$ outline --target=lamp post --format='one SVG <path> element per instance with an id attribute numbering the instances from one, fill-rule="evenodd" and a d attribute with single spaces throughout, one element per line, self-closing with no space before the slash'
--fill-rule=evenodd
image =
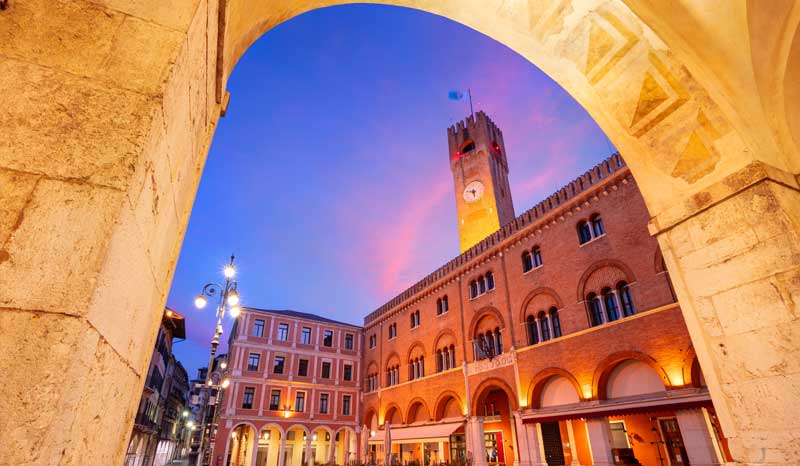
<path id="1" fill-rule="evenodd" d="M 212 375 L 214 362 L 220 337 L 223 333 L 222 322 L 226 312 L 235 319 L 239 315 L 241 310 L 238 305 L 240 300 L 237 287 L 237 283 L 234 279 L 236 272 L 234 265 L 234 257 L 232 254 L 229 264 L 224 267 L 223 272 L 225 279 L 224 285 L 214 282 L 210 282 L 204 285 L 200 293 L 195 299 L 195 305 L 198 309 L 202 309 L 208 304 L 208 300 L 217 299 L 216 313 L 217 321 L 215 332 L 211 342 L 211 348 L 204 394 L 200 412 L 201 434 L 196 466 L 202 466 L 205 450 L 205 444 L 208 439 L 206 433 L 209 428 L 206 421 L 206 414 L 213 385 Z"/>

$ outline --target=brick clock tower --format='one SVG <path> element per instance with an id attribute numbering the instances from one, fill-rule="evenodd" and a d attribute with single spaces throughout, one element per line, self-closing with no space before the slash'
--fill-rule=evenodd
<path id="1" fill-rule="evenodd" d="M 484 112 L 480 111 L 448 129 L 448 139 L 450 162 L 455 191 L 461 252 L 464 252 L 515 218 L 513 204 L 508 181 L 508 166 L 502 133 Z"/>

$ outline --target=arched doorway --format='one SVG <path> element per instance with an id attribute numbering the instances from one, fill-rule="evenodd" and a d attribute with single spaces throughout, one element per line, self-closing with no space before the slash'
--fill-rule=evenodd
<path id="1" fill-rule="evenodd" d="M 12 398 L 52 409 L 28 412 L 17 406 L 3 407 L 19 436 L 0 442 L 14 463 L 26 460 L 21 444 L 34 443 L 49 456 L 67 450 L 89 462 L 107 463 L 123 456 L 133 398 L 140 381 L 164 298 L 213 131 L 228 98 L 224 87 L 238 57 L 264 32 L 301 12 L 334 4 L 329 0 L 296 4 L 238 0 L 188 2 L 166 10 L 148 2 L 111 7 L 89 2 L 49 5 L 19 2 L 1 14 L 10 32 L 4 43 L 4 78 L 19 90 L 4 108 L 4 121 L 16 122 L 4 138 L 1 162 L 6 223 L 1 224 L 0 285 L 4 327 L 22 337 L 4 340 L 1 354 L 30 356 L 3 361 L 9 387 L 19 387 Z M 396 0 L 394 4 L 418 8 L 462 22 L 515 49 L 554 78 L 584 106 L 626 156 L 646 200 L 702 367 L 739 462 L 762 461 L 747 445 L 759 441 L 770 461 L 789 462 L 780 432 L 798 430 L 798 417 L 782 408 L 797 405 L 797 391 L 784 389 L 788 366 L 774 361 L 790 360 L 798 346 L 780 329 L 797 324 L 784 317 L 765 323 L 756 309 L 778 309 L 770 315 L 792 315 L 786 300 L 800 268 L 797 221 L 800 130 L 795 117 L 800 49 L 797 38 L 798 8 L 793 2 L 734 2 L 728 15 L 708 15 L 702 2 L 570 1 L 501 4 Z M 67 393 L 81 393 L 90 420 L 104 408 L 101 424 L 80 420 L 67 435 L 53 437 L 33 426 L 58 424 L 70 409 Z M 771 356 L 755 361 L 743 339 L 770 342 Z M 114 433 L 106 447 L 80 446 L 96 430 Z M 777 396 L 768 410 L 748 385 L 756 382 Z M 23 392 L 30 381 L 47 381 L 57 373 L 56 390 Z M 91 351 L 50 353 L 54 333 L 66 348 L 96 348 Z M 135 288 L 128 285 L 132 273 L 143 279 Z M 724 372 L 720 367 L 744 367 L 748 370 Z M 122 428 L 110 419 L 129 419 Z M 37 30 L 50 31 L 44 42 Z M 79 365 L 87 370 L 62 371 Z M 23 26 L 36 20 L 38 29 Z"/>
<path id="2" fill-rule="evenodd" d="M 470 419 L 467 428 L 467 447 L 470 451 L 477 466 L 509 464 L 519 460 L 515 453 L 516 449 L 514 428 L 513 411 L 518 408 L 514 392 L 506 382 L 498 379 L 488 379 L 480 383 L 474 392 Z"/>
<path id="3" fill-rule="evenodd" d="M 227 464 L 231 466 L 251 466 L 253 459 L 253 455 L 256 454 L 256 446 L 257 442 L 255 429 L 251 425 L 245 424 L 238 425 L 231 431 L 226 456 Z"/>

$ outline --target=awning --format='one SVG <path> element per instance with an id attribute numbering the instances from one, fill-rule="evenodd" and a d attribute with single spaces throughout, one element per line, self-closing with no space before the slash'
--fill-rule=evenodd
<path id="1" fill-rule="evenodd" d="M 573 419 L 584 419 L 600 417 L 631 415 L 635 414 L 667 412 L 681 409 L 714 408 L 707 390 L 686 389 L 682 390 L 675 390 L 671 393 L 662 397 L 645 399 L 628 400 L 622 399 L 618 400 L 583 402 L 558 409 L 544 409 L 528 410 L 522 413 L 523 423 L 537 423 Z"/>
<path id="2" fill-rule="evenodd" d="M 464 426 L 464 422 L 454 422 L 450 423 L 445 423 L 399 427 L 390 427 L 391 431 L 391 439 L 392 443 L 413 443 L 428 442 L 449 441 L 449 437 L 460 428 Z M 377 430 L 375 435 L 369 438 L 369 443 L 383 443 L 385 438 L 385 430 Z"/>

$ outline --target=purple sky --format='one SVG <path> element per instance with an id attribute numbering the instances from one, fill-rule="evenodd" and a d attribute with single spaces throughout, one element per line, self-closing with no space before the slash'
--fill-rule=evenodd
<path id="1" fill-rule="evenodd" d="M 360 325 L 364 316 L 459 253 L 454 195 L 447 151 L 446 128 L 468 114 L 468 104 L 447 100 L 448 90 L 471 87 L 476 109 L 485 110 L 503 131 L 510 165 L 510 182 L 518 215 L 608 155 L 613 150 L 603 133 L 586 113 L 564 90 L 522 57 L 486 36 L 446 19 L 410 9 L 372 5 L 350 5 L 317 10 L 283 23 L 260 38 L 240 60 L 228 83 L 231 99 L 227 116 L 221 120 L 213 141 L 167 304 L 187 316 L 187 340 L 176 345 L 174 351 L 192 375 L 206 362 L 215 321 L 210 308 L 197 312 L 191 302 L 205 282 L 221 279 L 221 269 L 232 252 L 237 256 L 239 286 L 244 306 L 301 310 Z"/>

